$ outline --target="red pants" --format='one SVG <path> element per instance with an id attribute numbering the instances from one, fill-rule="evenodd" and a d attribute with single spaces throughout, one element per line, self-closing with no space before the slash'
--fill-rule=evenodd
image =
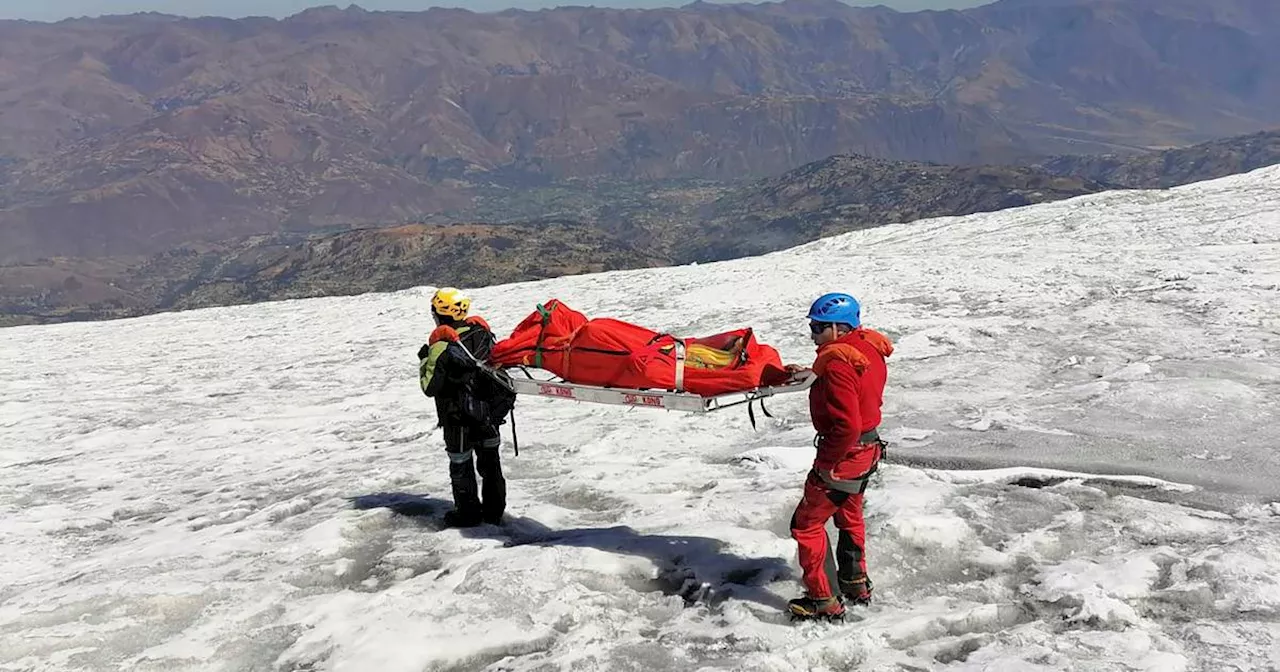
<path id="1" fill-rule="evenodd" d="M 835 490 L 828 486 L 815 471 L 811 471 L 805 483 L 803 497 L 792 516 L 791 527 L 792 535 L 798 544 L 798 556 L 807 593 L 814 598 L 832 597 L 833 591 L 824 569 L 829 543 L 825 523 L 834 516 L 838 535 L 836 559 L 838 577 L 844 582 L 866 577 L 865 542 L 865 527 L 863 515 L 863 494 Z M 848 473 L 869 474 L 877 465 L 881 452 L 880 444 L 868 444 L 855 449 L 834 471 Z"/>

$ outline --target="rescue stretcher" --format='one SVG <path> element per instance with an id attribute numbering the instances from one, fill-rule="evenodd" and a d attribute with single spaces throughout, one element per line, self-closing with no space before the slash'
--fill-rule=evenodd
<path id="1" fill-rule="evenodd" d="M 536 379 L 527 367 L 513 367 L 519 369 L 526 377 L 510 376 L 514 391 L 518 394 L 605 404 L 654 408 L 701 414 L 746 404 L 750 414 L 753 402 L 760 402 L 762 410 L 768 415 L 764 400 L 775 395 L 804 391 L 812 386 L 817 377 L 810 371 L 805 371 L 780 384 L 704 396 L 686 391 L 646 389 L 589 385 L 567 382 L 557 377 Z"/>
<path id="2" fill-rule="evenodd" d="M 493 345 L 488 364 L 507 371 L 515 394 L 702 414 L 745 404 L 754 427 L 754 405 L 757 401 L 767 416 L 764 400 L 775 395 L 806 390 L 815 382 L 812 372 L 794 374 L 786 370 L 776 349 L 757 340 L 752 329 L 743 327 L 696 338 L 682 338 L 612 318 L 591 318 L 552 298 L 521 321 L 509 337 Z M 534 377 L 535 370 L 550 377 Z M 523 371 L 523 378 L 510 372 Z"/>

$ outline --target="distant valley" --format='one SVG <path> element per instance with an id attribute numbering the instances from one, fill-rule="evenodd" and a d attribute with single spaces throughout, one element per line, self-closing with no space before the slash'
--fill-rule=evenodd
<path id="1" fill-rule="evenodd" d="M 159 311 L 292 298 L 394 290 L 421 284 L 487 285 L 581 273 L 735 258 L 782 249 L 829 235 L 901 221 L 996 210 L 1067 198 L 1113 188 L 1160 188 L 1229 175 L 1280 162 L 1280 130 L 1243 136 L 1176 150 L 1126 157 L 1059 157 L 1035 166 L 955 166 L 892 161 L 854 156 L 834 156 L 772 178 L 731 185 L 700 181 L 629 182 L 584 180 L 539 188 L 490 188 L 477 202 L 476 210 L 487 215 L 488 223 L 451 224 L 419 223 L 322 234 L 287 233 L 246 237 L 229 242 L 186 247 L 138 258 L 67 258 L 0 267 L 0 317 L 7 325 L 130 316 Z"/>

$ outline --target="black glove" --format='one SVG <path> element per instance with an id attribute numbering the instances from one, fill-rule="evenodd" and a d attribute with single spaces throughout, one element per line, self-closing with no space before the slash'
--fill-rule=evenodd
<path id="1" fill-rule="evenodd" d="M 418 359 L 421 360 L 427 357 L 430 348 L 430 344 L 426 344 L 424 343 L 419 350 L 417 354 Z"/>

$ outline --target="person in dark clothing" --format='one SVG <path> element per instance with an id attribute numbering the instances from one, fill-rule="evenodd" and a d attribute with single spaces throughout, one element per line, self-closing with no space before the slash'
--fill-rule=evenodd
<path id="1" fill-rule="evenodd" d="M 498 427 L 486 418 L 482 408 L 487 400 L 478 398 L 476 379 L 480 362 L 486 361 L 495 342 L 494 336 L 483 318 L 469 314 L 471 300 L 454 288 L 441 288 L 432 296 L 432 314 L 437 326 L 418 353 L 421 390 L 435 401 L 439 426 L 443 429 L 446 451 L 449 457 L 449 471 L 455 508 L 445 514 L 445 524 L 456 527 L 471 527 L 482 523 L 501 524 L 506 504 L 506 486 L 499 455 L 501 439 Z M 482 493 L 477 486 L 477 469 L 482 480 Z"/>

